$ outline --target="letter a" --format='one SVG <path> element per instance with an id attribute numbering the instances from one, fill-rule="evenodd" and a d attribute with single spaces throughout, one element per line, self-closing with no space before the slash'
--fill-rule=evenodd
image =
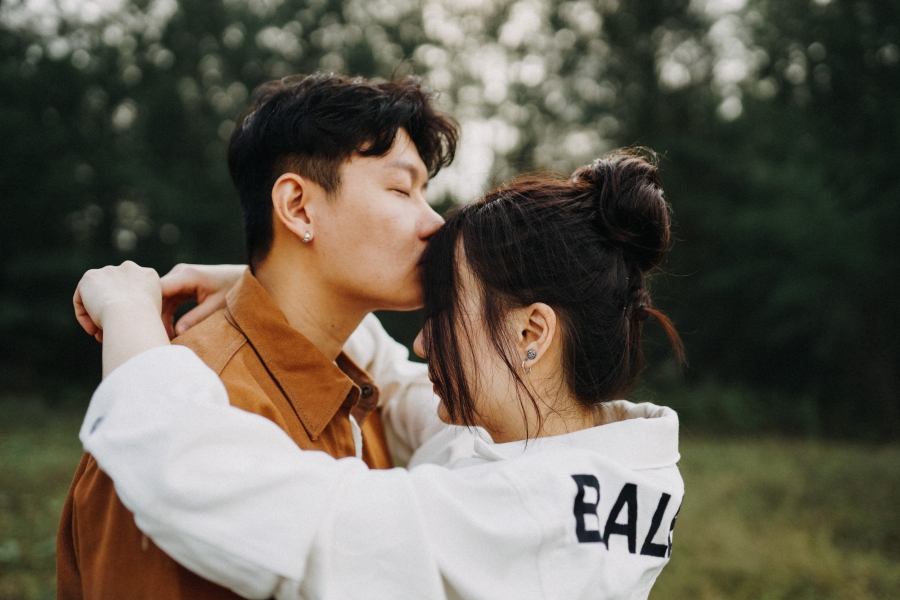
<path id="1" fill-rule="evenodd" d="M 609 548 L 609 540 L 611 535 L 623 535 L 627 536 L 629 552 L 634 554 L 636 550 L 637 506 L 637 488 L 636 484 L 629 483 L 624 486 L 611 511 L 604 529 L 605 533 L 604 542 L 607 548 Z M 628 505 L 627 518 L 627 522 L 623 524 L 616 523 L 616 521 L 622 509 L 626 504 Z"/>

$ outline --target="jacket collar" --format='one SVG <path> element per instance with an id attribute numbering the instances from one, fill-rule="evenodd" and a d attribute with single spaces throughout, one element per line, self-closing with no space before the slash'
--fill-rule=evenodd
<path id="1" fill-rule="evenodd" d="M 286 397 L 312 439 L 316 439 L 341 406 L 351 406 L 354 417 L 360 422 L 377 405 L 378 392 L 369 376 L 348 357 L 342 353 L 334 363 L 304 336 L 290 326 L 286 318 L 273 299 L 248 269 L 226 296 L 227 317 L 242 332 Z"/>
<path id="2" fill-rule="evenodd" d="M 680 459 L 678 448 L 678 417 L 674 410 L 649 403 L 636 404 L 623 400 L 619 400 L 615 402 L 623 417 L 617 421 L 562 435 L 533 439 L 526 442 L 520 441 L 497 444 L 490 441 L 490 436 L 473 436 L 474 453 L 482 459 L 491 461 L 513 458 L 527 451 L 542 451 L 560 448 L 579 448 L 597 452 L 633 470 L 660 468 L 675 465 Z"/>

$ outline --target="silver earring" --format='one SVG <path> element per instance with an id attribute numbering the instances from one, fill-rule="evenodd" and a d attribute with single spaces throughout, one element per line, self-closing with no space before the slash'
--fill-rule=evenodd
<path id="1" fill-rule="evenodd" d="M 531 373 L 532 369 L 531 368 L 525 369 L 525 362 L 528 360 L 532 360 L 536 358 L 537 354 L 535 350 L 531 349 L 526 352 L 526 359 L 522 361 L 522 368 L 523 372 L 527 375 Z"/>
<path id="2" fill-rule="evenodd" d="M 305 243 L 309 243 L 312 237 L 310 232 L 306 232 L 306 233 L 302 239 L 302 242 Z"/>

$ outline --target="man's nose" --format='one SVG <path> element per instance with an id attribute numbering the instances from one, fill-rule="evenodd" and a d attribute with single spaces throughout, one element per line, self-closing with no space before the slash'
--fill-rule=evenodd
<path id="1" fill-rule="evenodd" d="M 421 329 L 414 341 L 413 348 L 416 355 L 423 359 L 427 359 L 424 348 L 423 336 L 423 332 Z"/>
<path id="2" fill-rule="evenodd" d="M 424 222 L 421 231 L 421 238 L 426 240 L 432 236 L 444 223 L 444 218 L 433 209 L 430 205 L 426 204 L 426 213 L 424 217 Z"/>

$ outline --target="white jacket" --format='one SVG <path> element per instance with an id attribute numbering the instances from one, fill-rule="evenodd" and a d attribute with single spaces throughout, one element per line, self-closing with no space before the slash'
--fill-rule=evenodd
<path id="1" fill-rule="evenodd" d="M 347 346 L 354 358 L 371 373 L 387 398 L 382 414 L 398 442 L 417 452 L 409 469 L 370 470 L 357 458 L 334 459 L 321 452 L 301 451 L 279 427 L 263 417 L 231 407 L 221 381 L 189 349 L 177 346 L 155 349 L 135 357 L 112 373 L 95 392 L 80 435 L 85 448 L 112 478 L 121 501 L 134 513 L 137 525 L 163 550 L 192 570 L 249 598 L 394 599 L 644 599 L 672 551 L 672 531 L 683 496 L 683 483 L 675 463 L 679 460 L 677 415 L 668 408 L 620 401 L 628 419 L 565 435 L 497 445 L 464 428 L 444 426 L 434 416 L 436 402 L 422 367 L 409 362 L 372 316 Z"/>

